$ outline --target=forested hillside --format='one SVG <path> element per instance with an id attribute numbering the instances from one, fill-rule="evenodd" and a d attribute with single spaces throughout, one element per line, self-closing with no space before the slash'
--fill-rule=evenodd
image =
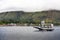
<path id="1" fill-rule="evenodd" d="M 11 23 L 24 23 L 22 24 L 27 23 L 31 24 L 29 23 L 38 24 L 43 20 L 45 20 L 46 23 L 53 23 L 57 25 L 60 25 L 60 10 L 46 10 L 48 11 L 43 11 L 31 12 L 18 11 L 14 11 L 4 12 L 0 13 L 0 24 L 6 23 L 4 24 Z"/>

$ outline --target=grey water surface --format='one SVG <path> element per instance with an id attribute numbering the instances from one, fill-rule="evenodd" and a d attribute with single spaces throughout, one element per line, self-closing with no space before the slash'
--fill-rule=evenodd
<path id="1" fill-rule="evenodd" d="M 0 27 L 0 40 L 60 40 L 60 27 L 54 27 L 54 30 L 52 31 L 39 31 L 39 30 L 32 27 L 19 27 L 15 26 L 11 27 L 7 26 L 8 27 Z"/>

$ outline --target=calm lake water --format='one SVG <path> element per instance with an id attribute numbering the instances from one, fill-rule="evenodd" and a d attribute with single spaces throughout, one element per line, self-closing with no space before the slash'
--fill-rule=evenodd
<path id="1" fill-rule="evenodd" d="M 60 27 L 54 27 L 54 30 L 52 31 L 38 31 L 38 29 L 36 29 L 30 26 L 31 27 L 23 27 L 11 26 L 10 27 L 8 26 L 6 27 L 0 27 L 0 40 L 60 40 Z"/>

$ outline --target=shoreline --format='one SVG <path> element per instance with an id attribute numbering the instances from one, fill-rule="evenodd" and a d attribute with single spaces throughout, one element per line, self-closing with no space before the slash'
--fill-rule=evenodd
<path id="1" fill-rule="evenodd" d="M 8 26 L 8 25 L 0 25 L 0 27 L 36 27 L 36 26 Z M 54 27 L 60 27 L 60 26 L 54 26 Z M 37 27 L 39 27 L 37 26 Z"/>

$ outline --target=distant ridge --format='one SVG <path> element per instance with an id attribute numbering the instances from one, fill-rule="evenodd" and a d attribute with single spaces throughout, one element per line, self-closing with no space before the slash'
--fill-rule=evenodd
<path id="1" fill-rule="evenodd" d="M 55 22 L 59 22 L 60 24 L 60 10 L 48 10 L 44 11 L 40 11 L 34 12 L 30 12 L 18 11 L 12 11 L 4 12 L 0 13 L 0 21 L 4 20 L 2 21 L 9 21 L 7 22 L 11 21 L 14 22 L 12 21 L 17 22 L 15 21 L 22 23 L 27 23 L 25 22 L 29 23 L 28 22 L 32 23 L 30 22 L 36 23 L 40 23 L 41 20 L 46 20 L 44 21 L 48 20 L 46 19 L 51 20 L 47 22 L 53 22 L 51 21 Z"/>

